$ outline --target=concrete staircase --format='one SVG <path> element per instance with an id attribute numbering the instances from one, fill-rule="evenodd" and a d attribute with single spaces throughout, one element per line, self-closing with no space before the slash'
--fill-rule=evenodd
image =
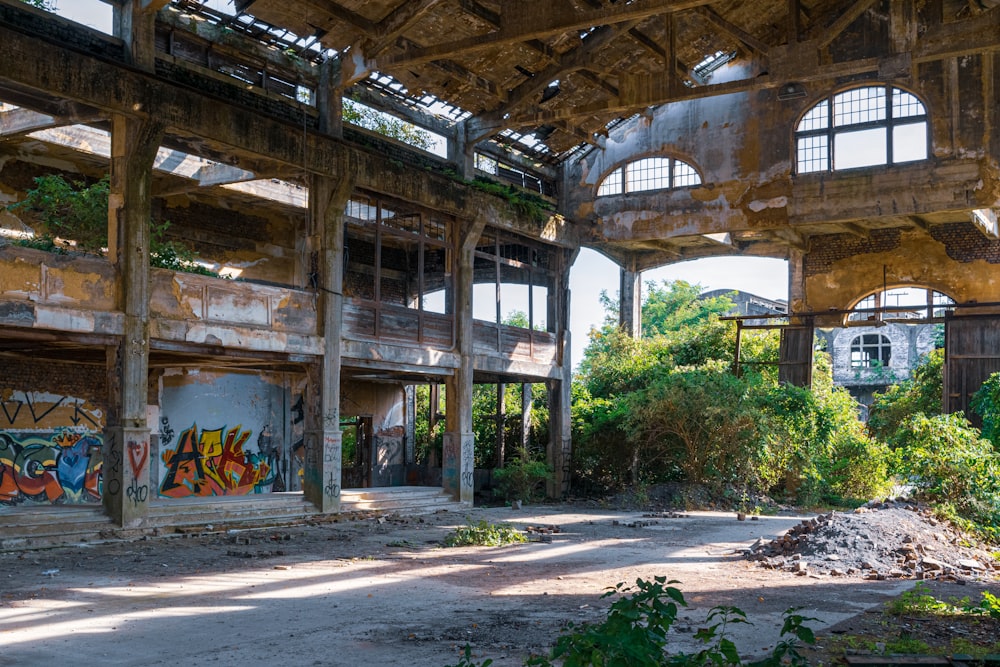
<path id="1" fill-rule="evenodd" d="M 246 496 L 170 499 L 158 499 L 149 504 L 147 515 L 140 526 L 133 528 L 116 527 L 108 518 L 100 505 L 23 505 L 11 507 L 0 506 L 0 551 L 12 551 L 131 539 L 147 535 L 160 536 L 182 533 L 197 533 L 284 526 L 324 520 L 338 515 L 320 515 L 301 493 L 290 492 Z M 439 487 L 382 487 L 365 489 L 346 489 L 342 491 L 340 515 L 371 512 L 380 513 L 422 514 L 443 510 L 461 510 L 464 506 L 456 502 Z"/>
<path id="2" fill-rule="evenodd" d="M 460 510 L 465 506 L 455 501 L 442 488 L 436 487 L 402 486 L 400 487 L 384 487 L 361 489 L 344 489 L 341 494 L 341 512 L 361 511 L 398 512 L 404 514 L 416 514 L 429 513 L 441 510 Z"/>

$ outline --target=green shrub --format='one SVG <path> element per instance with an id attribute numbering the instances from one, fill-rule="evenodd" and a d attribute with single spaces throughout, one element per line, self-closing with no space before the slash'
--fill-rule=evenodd
<path id="1" fill-rule="evenodd" d="M 507 462 L 504 468 L 494 469 L 493 478 L 496 492 L 507 500 L 529 501 L 538 496 L 540 492 L 544 493 L 543 485 L 553 477 L 552 468 L 542 461 L 534 460 L 528 452 L 523 449 L 519 449 L 513 458 Z"/>
<path id="2" fill-rule="evenodd" d="M 490 524 L 485 520 L 481 520 L 474 524 L 470 522 L 465 526 L 457 529 L 448 535 L 445 539 L 445 545 L 449 547 L 466 546 L 501 546 L 509 544 L 528 542 L 524 534 L 509 524 Z"/>
<path id="3" fill-rule="evenodd" d="M 876 438 L 893 446 L 897 445 L 897 432 L 905 421 L 917 413 L 932 416 L 942 414 L 943 376 L 944 351 L 938 348 L 928 354 L 912 371 L 909 379 L 889 387 L 883 392 L 876 395 L 869 412 L 868 427 L 870 433 Z"/>
<path id="4" fill-rule="evenodd" d="M 107 175 L 95 182 L 69 181 L 59 174 L 34 177 L 35 188 L 28 190 L 25 199 L 9 206 L 9 210 L 24 210 L 34 214 L 44 228 L 44 232 L 34 238 L 21 241 L 17 245 L 45 250 L 60 250 L 53 238 L 58 237 L 75 242 L 77 249 L 85 252 L 100 253 L 108 244 L 109 179 Z M 196 254 L 183 244 L 166 239 L 166 233 L 170 225 L 167 221 L 157 222 L 150 220 L 150 266 L 205 275 L 218 275 L 195 262 Z"/>
<path id="5" fill-rule="evenodd" d="M 983 384 L 977 392 L 971 397 L 971 409 L 982 418 L 982 435 L 996 447 L 1000 445 L 1000 373 L 993 373 Z"/>
<path id="6" fill-rule="evenodd" d="M 896 451 L 896 470 L 905 479 L 914 484 L 920 496 L 938 503 L 941 512 L 992 540 L 1000 539 L 1000 458 L 990 443 L 959 413 L 929 417 L 918 413 L 902 424 L 898 432 L 899 446 Z"/>

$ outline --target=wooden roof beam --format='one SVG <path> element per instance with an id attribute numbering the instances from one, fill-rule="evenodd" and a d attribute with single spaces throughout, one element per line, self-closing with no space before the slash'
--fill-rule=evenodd
<path id="1" fill-rule="evenodd" d="M 819 48 L 826 48 L 831 43 L 859 17 L 873 5 L 876 0 L 857 0 L 854 4 L 841 14 L 824 32 L 825 34 L 818 38 Z"/>
<path id="2" fill-rule="evenodd" d="M 576 48 L 564 54 L 557 62 L 542 70 L 513 89 L 508 96 L 506 104 L 501 107 L 481 116 L 484 123 L 489 124 L 494 121 L 501 121 L 513 111 L 531 101 L 555 80 L 568 73 L 577 71 L 585 67 L 592 56 L 625 31 L 634 26 L 637 21 L 631 21 L 617 26 L 603 26 L 594 31 Z"/>
<path id="3" fill-rule="evenodd" d="M 719 15 L 715 10 L 708 6 L 704 6 L 696 9 L 698 13 L 710 23 L 737 40 L 743 44 L 752 51 L 760 55 L 766 56 L 769 50 L 769 45 L 758 39 L 748 32 Z"/>
<path id="4" fill-rule="evenodd" d="M 465 38 L 451 42 L 420 48 L 412 48 L 380 60 L 376 68 L 388 69 L 398 66 L 419 64 L 446 57 L 454 57 L 485 48 L 545 38 L 577 30 L 585 30 L 593 27 L 643 19 L 662 14 L 688 10 L 708 3 L 712 0 L 637 0 L 630 4 L 610 5 L 583 11 L 573 11 L 571 5 L 564 4 L 560 7 L 552 7 L 543 12 L 529 11 L 521 12 L 522 6 L 530 2 L 537 8 L 533 0 L 512 0 L 504 7 L 510 7 L 509 11 L 501 14 L 501 28 L 495 32 Z"/>
<path id="5" fill-rule="evenodd" d="M 444 0 L 418 0 L 414 1 L 406 0 L 399 5 L 375 26 L 375 37 L 365 42 L 362 47 L 362 51 L 369 57 L 375 57 L 394 44 L 397 39 L 411 26 Z"/>

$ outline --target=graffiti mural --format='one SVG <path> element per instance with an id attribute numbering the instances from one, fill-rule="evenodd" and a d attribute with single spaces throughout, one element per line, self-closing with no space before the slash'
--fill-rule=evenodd
<path id="1" fill-rule="evenodd" d="M 99 501 L 102 493 L 102 440 L 95 434 L 65 430 L 54 434 L 16 434 L 0 431 L 0 504 L 13 505 L 28 501 L 47 503 L 76 504 Z"/>
<path id="2" fill-rule="evenodd" d="M 164 451 L 162 457 L 165 469 L 159 491 L 160 495 L 170 497 L 237 495 L 266 492 L 274 482 L 278 468 L 275 450 L 261 451 L 258 440 L 256 452 L 245 447 L 252 433 L 238 425 L 233 428 L 199 429 L 196 423 L 189 428 L 181 432 L 173 449 Z"/>

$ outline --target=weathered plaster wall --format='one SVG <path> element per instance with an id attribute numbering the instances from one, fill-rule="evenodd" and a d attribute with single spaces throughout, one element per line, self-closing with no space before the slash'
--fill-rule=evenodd
<path id="1" fill-rule="evenodd" d="M 101 451 L 106 410 L 104 403 L 105 376 L 103 368 L 5 359 L 0 384 L 0 504 L 9 505 L 40 503 L 78 504 L 99 502 L 101 497 L 103 461 Z"/>
<path id="2" fill-rule="evenodd" d="M 933 229 L 933 239 L 921 230 L 890 229 L 872 233 L 868 240 L 846 234 L 824 237 L 822 245 L 813 249 L 805 258 L 806 302 L 801 310 L 817 312 L 833 309 L 847 309 L 857 298 L 883 287 L 883 267 L 888 288 L 911 285 L 926 287 L 945 293 L 959 303 L 975 300 L 981 302 L 1000 302 L 1000 242 L 987 240 L 976 232 L 963 226 L 949 230 L 949 225 Z"/>
<path id="3" fill-rule="evenodd" d="M 297 473 L 290 464 L 292 406 L 290 402 L 292 377 L 283 374 L 175 370 L 166 372 L 161 379 L 159 423 L 160 450 L 154 457 L 159 465 L 151 469 L 161 497 L 244 495 L 286 490 L 290 475 Z"/>

